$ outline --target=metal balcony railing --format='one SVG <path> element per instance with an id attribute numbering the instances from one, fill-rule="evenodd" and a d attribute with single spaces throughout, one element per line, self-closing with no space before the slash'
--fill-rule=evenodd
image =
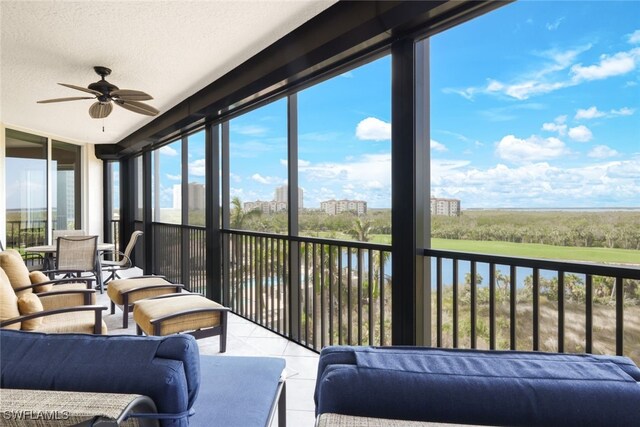
<path id="1" fill-rule="evenodd" d="M 430 270 L 430 282 L 424 285 L 431 290 L 432 332 L 433 345 L 441 347 L 531 350 L 627 355 L 640 362 L 640 268 L 509 257 L 428 249 L 423 252 Z M 223 302 L 236 313 L 311 349 L 318 350 L 327 345 L 391 345 L 392 269 L 391 246 L 378 244 L 280 235 L 236 230 L 223 230 L 221 234 L 222 262 L 219 268 L 223 285 Z M 205 228 L 153 223 L 155 273 L 166 275 L 171 281 L 183 283 L 191 290 L 205 293 L 206 273 Z"/>
<path id="2" fill-rule="evenodd" d="M 432 260 L 432 284 L 433 328 L 436 346 L 545 351 L 601 353 L 632 356 L 636 361 L 640 359 L 640 268 L 521 258 L 428 249 L 424 254 Z M 630 322 L 624 322 L 626 313 Z"/>

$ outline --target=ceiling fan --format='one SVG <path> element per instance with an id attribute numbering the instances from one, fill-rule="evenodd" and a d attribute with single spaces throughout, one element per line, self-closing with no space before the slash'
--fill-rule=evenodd
<path id="1" fill-rule="evenodd" d="M 97 74 L 101 76 L 101 80 L 94 83 L 89 84 L 87 88 L 70 84 L 58 83 L 60 85 L 92 94 L 92 96 L 59 98 L 37 101 L 37 103 L 48 103 L 61 102 L 90 99 L 98 99 L 89 109 L 89 113 L 92 118 L 98 119 L 107 117 L 111 112 L 113 108 L 113 103 L 121 107 L 139 114 L 154 116 L 158 114 L 159 110 L 151 106 L 139 101 L 145 101 L 153 99 L 153 97 L 144 92 L 135 90 L 121 89 L 105 80 L 105 76 L 112 74 L 109 68 L 101 66 L 95 66 L 94 69 Z"/>

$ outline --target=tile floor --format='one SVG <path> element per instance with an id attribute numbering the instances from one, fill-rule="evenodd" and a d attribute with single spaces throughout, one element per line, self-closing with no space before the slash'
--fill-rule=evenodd
<path id="1" fill-rule="evenodd" d="M 313 427 L 315 419 L 313 395 L 317 370 L 318 354 L 305 348 L 245 319 L 230 313 L 227 342 L 227 351 L 222 355 L 235 356 L 275 356 L 284 358 L 286 362 L 286 369 L 287 427 Z M 126 330 L 122 328 L 122 311 L 117 307 L 114 316 L 107 310 L 104 316 L 110 335 L 121 334 L 135 334 L 135 324 L 130 313 L 129 326 Z M 198 340 L 201 354 L 214 355 L 219 354 L 219 337 L 212 337 Z M 97 293 L 97 302 L 109 308 L 109 298 L 104 294 Z M 277 426 L 277 416 L 271 426 Z M 130 272 L 127 276 L 136 275 Z"/>

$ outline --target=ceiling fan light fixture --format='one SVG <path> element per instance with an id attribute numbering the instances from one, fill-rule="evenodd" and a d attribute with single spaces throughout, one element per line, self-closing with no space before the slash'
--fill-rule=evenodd
<path id="1" fill-rule="evenodd" d="M 107 117 L 111 112 L 114 106 L 109 102 L 102 102 L 98 101 L 91 105 L 89 109 L 89 115 L 93 118 L 98 119 Z"/>

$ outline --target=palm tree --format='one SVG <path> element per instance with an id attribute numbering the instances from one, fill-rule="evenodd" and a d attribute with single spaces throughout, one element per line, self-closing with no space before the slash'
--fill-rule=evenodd
<path id="1" fill-rule="evenodd" d="M 363 242 L 368 242 L 370 237 L 371 225 L 370 221 L 366 220 L 363 220 L 359 217 L 355 219 L 355 220 L 351 229 L 349 229 L 347 233 L 352 237 L 357 240 Z"/>
<path id="2" fill-rule="evenodd" d="M 232 207 L 230 215 L 230 219 L 231 227 L 237 229 L 242 229 L 245 221 L 254 217 L 260 216 L 262 212 L 258 208 L 251 211 L 245 212 L 242 207 L 242 203 L 239 197 L 236 196 L 232 198 L 231 203 Z"/>

